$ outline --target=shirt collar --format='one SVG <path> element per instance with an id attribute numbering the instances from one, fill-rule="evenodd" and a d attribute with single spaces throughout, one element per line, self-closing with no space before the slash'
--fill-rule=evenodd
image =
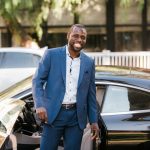
<path id="1" fill-rule="evenodd" d="M 66 56 L 67 54 L 70 58 L 71 57 L 68 49 L 68 45 L 66 45 Z"/>

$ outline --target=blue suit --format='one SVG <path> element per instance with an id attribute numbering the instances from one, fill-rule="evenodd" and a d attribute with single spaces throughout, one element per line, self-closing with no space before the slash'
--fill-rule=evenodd
<path id="1" fill-rule="evenodd" d="M 44 55 L 39 64 L 39 66 L 33 78 L 33 95 L 35 103 L 35 107 L 45 107 L 47 111 L 48 119 L 48 124 L 51 125 L 55 120 L 61 108 L 62 102 L 64 98 L 66 85 L 66 48 L 65 46 L 63 47 L 55 48 L 47 50 Z M 78 84 L 77 93 L 77 116 L 79 127 L 83 130 L 86 126 L 87 122 L 87 118 L 90 123 L 94 123 L 97 122 L 97 110 L 95 92 L 96 92 L 95 83 L 95 67 L 94 60 L 93 60 L 82 52 L 80 54 L 80 68 Z"/>

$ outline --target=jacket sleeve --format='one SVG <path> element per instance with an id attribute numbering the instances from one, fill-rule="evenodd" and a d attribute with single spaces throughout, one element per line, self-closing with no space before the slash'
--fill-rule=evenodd
<path id="1" fill-rule="evenodd" d="M 96 92 L 95 77 L 95 64 L 93 59 L 92 61 L 92 69 L 90 83 L 88 93 L 88 118 L 90 123 L 96 123 L 98 120 L 98 112 L 96 100 Z"/>
<path id="2" fill-rule="evenodd" d="M 50 69 L 51 62 L 50 59 L 51 55 L 50 54 L 50 50 L 46 50 L 43 56 L 35 73 L 33 77 L 32 84 L 32 89 L 33 97 L 35 104 L 35 106 L 36 108 L 44 106 L 43 105 L 44 91 L 44 87 L 47 82 L 48 76 Z"/>

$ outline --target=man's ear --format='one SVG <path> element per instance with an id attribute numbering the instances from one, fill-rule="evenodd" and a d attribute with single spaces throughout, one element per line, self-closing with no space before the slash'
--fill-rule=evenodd
<path id="1" fill-rule="evenodd" d="M 68 32 L 67 35 L 67 39 L 69 39 L 70 34 Z"/>

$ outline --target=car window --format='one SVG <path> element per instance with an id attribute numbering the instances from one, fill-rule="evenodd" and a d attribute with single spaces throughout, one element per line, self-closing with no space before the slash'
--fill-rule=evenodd
<path id="1" fill-rule="evenodd" d="M 105 96 L 103 105 L 102 110 L 102 112 L 107 113 L 112 113 L 123 112 L 134 111 L 141 110 L 150 109 L 150 93 L 137 89 L 130 88 L 117 86 L 109 86 L 107 89 L 106 95 Z"/>
<path id="2" fill-rule="evenodd" d="M 3 52 L 5 53 L 0 53 L 0 68 L 22 68 L 33 67 L 37 67 L 38 64 L 40 59 L 40 56 L 29 53 L 12 52 Z"/>

